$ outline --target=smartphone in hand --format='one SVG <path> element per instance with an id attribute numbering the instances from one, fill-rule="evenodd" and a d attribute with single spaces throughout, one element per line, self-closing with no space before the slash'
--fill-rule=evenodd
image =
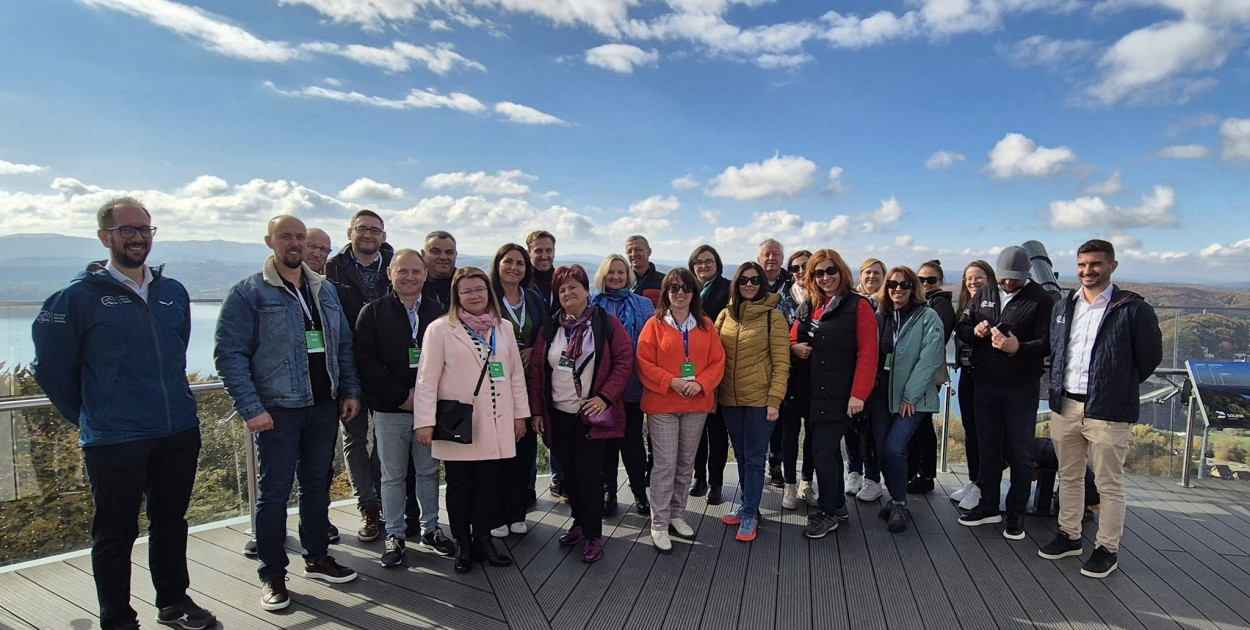
<path id="1" fill-rule="evenodd" d="M 1012 333 L 1013 327 L 1010 323 L 1006 322 L 1001 322 L 995 327 L 1002 335 L 1007 336 Z"/>

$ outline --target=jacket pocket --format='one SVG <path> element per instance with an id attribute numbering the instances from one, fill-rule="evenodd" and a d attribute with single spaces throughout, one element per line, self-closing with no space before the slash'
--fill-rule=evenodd
<path id="1" fill-rule="evenodd" d="M 259 319 L 259 336 L 262 340 L 281 341 L 288 339 L 290 320 L 287 304 L 265 302 L 258 307 Z"/>
<path id="2" fill-rule="evenodd" d="M 291 363 L 290 359 L 283 359 L 275 363 L 261 362 L 254 367 L 253 372 L 258 375 L 254 379 L 254 385 L 263 403 L 279 399 L 289 398 L 296 393 L 293 389 Z"/>

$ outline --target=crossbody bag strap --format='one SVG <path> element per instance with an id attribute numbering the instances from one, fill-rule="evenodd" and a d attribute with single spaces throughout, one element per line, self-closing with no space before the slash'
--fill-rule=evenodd
<path id="1" fill-rule="evenodd" d="M 483 364 L 482 370 L 479 375 L 479 378 L 473 394 L 474 398 L 478 396 L 483 381 L 489 365 L 489 355 L 486 360 Z"/>

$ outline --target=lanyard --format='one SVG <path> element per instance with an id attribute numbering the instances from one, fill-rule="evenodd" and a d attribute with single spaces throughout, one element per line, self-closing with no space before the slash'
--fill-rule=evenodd
<path id="1" fill-rule="evenodd" d="M 508 302 L 506 298 L 502 300 L 509 317 L 516 325 L 519 330 L 524 329 L 526 320 L 526 301 L 523 293 L 519 309 L 514 309 Z"/>
<path id="2" fill-rule="evenodd" d="M 466 329 L 473 338 L 477 340 L 481 344 L 489 348 L 489 353 L 488 357 L 495 355 L 495 332 L 492 328 L 490 339 L 488 341 L 476 331 L 470 328 L 466 327 Z"/>
<path id="3" fill-rule="evenodd" d="M 303 290 L 308 290 L 311 296 L 311 292 L 306 275 L 305 275 L 301 287 L 296 289 L 295 292 L 296 296 L 311 327 L 315 328 L 315 322 L 308 304 L 303 297 Z"/>
<path id="4" fill-rule="evenodd" d="M 893 334 L 893 348 L 897 350 L 898 341 L 901 333 L 901 326 L 900 315 L 896 309 L 893 313 L 894 327 L 892 332 Z"/>
<path id="5" fill-rule="evenodd" d="M 690 349 L 689 340 L 690 338 L 688 329 L 684 328 L 685 322 L 681 325 L 684 326 L 680 329 L 682 335 L 686 361 L 689 361 L 690 357 Z"/>
<path id="6" fill-rule="evenodd" d="M 415 302 L 412 310 L 407 312 L 412 314 L 410 321 L 412 340 L 414 345 L 419 346 L 419 337 L 418 333 L 420 320 L 419 309 L 421 301 L 419 296 L 416 302 Z"/>

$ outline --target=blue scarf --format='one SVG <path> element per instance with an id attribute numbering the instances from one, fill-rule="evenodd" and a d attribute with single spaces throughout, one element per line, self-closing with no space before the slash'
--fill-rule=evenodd
<path id="1" fill-rule="evenodd" d="M 633 300 L 633 293 L 626 288 L 619 289 L 607 289 L 592 296 L 591 301 L 616 317 L 622 323 L 633 339 L 637 339 L 641 332 L 642 322 L 638 321 L 638 312 Z"/>

